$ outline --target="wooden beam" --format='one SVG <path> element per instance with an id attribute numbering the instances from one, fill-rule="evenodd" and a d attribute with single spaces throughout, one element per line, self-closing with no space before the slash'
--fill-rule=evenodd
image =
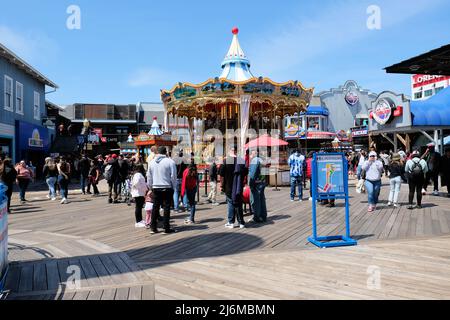
<path id="1" fill-rule="evenodd" d="M 407 146 L 407 142 L 401 135 L 397 133 L 396 136 L 399 141 L 400 139 L 400 141 L 405 147 L 406 148 Z"/>
<path id="2" fill-rule="evenodd" d="M 388 137 L 386 133 L 382 133 L 381 135 L 387 140 L 395 147 L 395 144 L 393 140 Z"/>

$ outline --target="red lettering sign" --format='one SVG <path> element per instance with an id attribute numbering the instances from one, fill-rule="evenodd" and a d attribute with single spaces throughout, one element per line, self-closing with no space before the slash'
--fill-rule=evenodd
<path id="1" fill-rule="evenodd" d="M 431 84 L 436 83 L 450 79 L 450 76 L 429 75 L 414 75 L 412 78 L 413 87 L 415 88 L 428 85 Z"/>

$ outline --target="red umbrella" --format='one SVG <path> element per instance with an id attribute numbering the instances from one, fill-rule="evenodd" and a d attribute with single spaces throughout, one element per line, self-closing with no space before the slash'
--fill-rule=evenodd
<path id="1" fill-rule="evenodd" d="M 245 145 L 245 149 L 261 147 L 268 147 L 281 146 L 285 146 L 289 144 L 285 141 L 280 139 L 270 137 L 269 135 L 265 134 L 256 139 L 251 141 L 247 144 Z"/>

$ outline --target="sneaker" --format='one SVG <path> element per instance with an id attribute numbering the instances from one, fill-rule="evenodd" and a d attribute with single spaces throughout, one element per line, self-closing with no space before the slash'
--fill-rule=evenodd
<path id="1" fill-rule="evenodd" d="M 439 192 L 438 191 L 434 191 L 433 194 L 433 196 L 439 196 Z"/>
<path id="2" fill-rule="evenodd" d="M 135 228 L 145 228 L 146 226 L 144 222 L 142 221 L 138 223 L 135 223 Z"/>
<path id="3" fill-rule="evenodd" d="M 46 195 L 47 200 L 48 199 L 51 199 L 51 196 L 50 195 Z"/>
<path id="4" fill-rule="evenodd" d="M 422 189 L 422 195 L 426 195 L 426 190 L 424 189 Z"/>
<path id="5" fill-rule="evenodd" d="M 158 230 L 150 230 L 150 234 L 155 234 L 159 233 Z"/>
<path id="6" fill-rule="evenodd" d="M 145 227 L 147 230 L 151 228 L 150 224 L 146 224 Z"/>
<path id="7" fill-rule="evenodd" d="M 400 207 L 399 204 L 395 203 L 393 204 L 394 208 L 399 208 Z"/>
<path id="8" fill-rule="evenodd" d="M 374 211 L 374 207 L 373 206 L 369 206 L 368 208 L 368 212 L 373 212 Z"/>
<path id="9" fill-rule="evenodd" d="M 215 202 L 211 204 L 213 205 L 211 206 L 218 206 L 221 204 L 217 202 Z"/>
<path id="10" fill-rule="evenodd" d="M 296 200 L 292 199 L 289 201 L 293 202 Z"/>
<path id="11" fill-rule="evenodd" d="M 388 202 L 387 206 L 390 207 L 394 204 L 392 202 Z"/>
<path id="12" fill-rule="evenodd" d="M 188 219 L 184 221 L 184 223 L 189 225 L 194 223 L 192 222 L 194 221 L 192 221 Z"/>
<path id="13" fill-rule="evenodd" d="M 232 229 L 234 228 L 234 224 L 228 223 L 224 226 L 227 228 Z"/>
<path id="14" fill-rule="evenodd" d="M 422 209 L 422 205 L 416 205 L 417 210 L 418 209 Z"/>
<path id="15" fill-rule="evenodd" d="M 177 232 L 173 229 L 167 229 L 169 230 L 164 230 L 163 234 L 168 235 L 166 234 L 171 234 Z"/>
<path id="16" fill-rule="evenodd" d="M 308 200 L 311 201 L 314 199 L 311 197 L 310 196 Z"/>
<path id="17" fill-rule="evenodd" d="M 407 209 L 409 210 L 413 210 L 414 209 L 413 205 L 409 204 L 411 205 L 408 205 Z"/>
<path id="18" fill-rule="evenodd" d="M 303 200 L 301 199 L 299 199 L 299 202 L 303 202 Z"/>
<path id="19" fill-rule="evenodd" d="M 109 205 L 110 204 L 114 202 L 113 201 L 110 197 L 108 200 Z"/>
<path id="20" fill-rule="evenodd" d="M 52 201 L 56 201 L 57 200 L 56 197 L 52 197 L 51 200 Z"/>
<path id="21" fill-rule="evenodd" d="M 67 202 L 66 198 L 63 198 L 60 203 L 62 204 L 66 204 Z"/>
<path id="22" fill-rule="evenodd" d="M 245 227 L 245 225 L 244 224 L 240 224 L 239 227 L 240 229 L 244 229 Z"/>

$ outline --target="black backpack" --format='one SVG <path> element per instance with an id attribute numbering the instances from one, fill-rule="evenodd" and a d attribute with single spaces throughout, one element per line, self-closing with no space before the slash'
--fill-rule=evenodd
<path id="1" fill-rule="evenodd" d="M 422 167 L 419 160 L 419 162 L 417 162 L 413 161 L 413 165 L 411 169 L 411 176 L 415 178 L 419 178 L 424 176 L 423 168 Z"/>

